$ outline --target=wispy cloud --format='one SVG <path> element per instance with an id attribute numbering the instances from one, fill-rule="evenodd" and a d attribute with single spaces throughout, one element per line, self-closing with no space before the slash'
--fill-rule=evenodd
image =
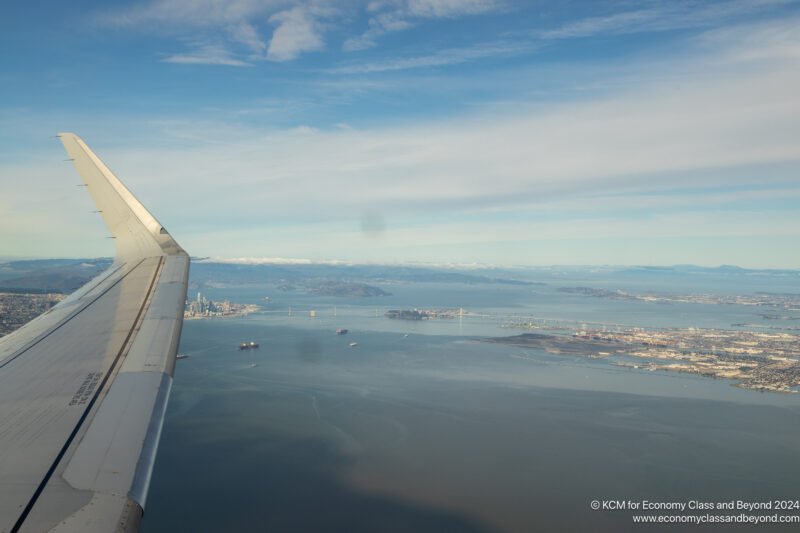
<path id="1" fill-rule="evenodd" d="M 638 82 L 601 98 L 552 106 L 547 110 L 520 110 L 514 115 L 480 115 L 467 119 L 432 122 L 404 128 L 310 132 L 304 136 L 275 132 L 262 140 L 236 148 L 249 155 L 247 163 L 236 164 L 234 174 L 251 177 L 239 186 L 252 192 L 240 212 L 270 204 L 277 218 L 291 216 L 292 198 L 302 198 L 305 211 L 336 220 L 369 207 L 387 214 L 387 242 L 373 245 L 375 256 L 401 250 L 409 257 L 420 257 L 438 250 L 489 250 L 500 235 L 506 243 L 553 242 L 552 246 L 604 236 L 648 242 L 650 256 L 669 261 L 669 253 L 658 248 L 663 239 L 726 239 L 798 238 L 797 226 L 780 222 L 799 215 L 797 209 L 786 211 L 800 192 L 791 176 L 800 163 L 800 105 L 795 96 L 800 80 L 799 58 L 782 56 L 771 63 L 755 62 L 731 70 L 719 62 L 744 40 L 753 43 L 752 54 L 762 56 L 757 46 L 791 48 L 800 38 L 786 33 L 788 41 L 760 40 L 757 35 L 786 34 L 778 29 L 795 21 L 737 27 L 729 36 L 715 34 L 716 51 L 656 73 L 652 61 L 639 65 Z M 334 224 L 335 246 L 323 247 L 319 253 L 347 257 L 355 251 L 343 252 L 341 242 L 360 242 L 357 234 Z M 714 260 L 746 263 L 747 257 L 720 250 Z M 300 247 L 292 247 L 288 231 L 285 240 L 276 235 L 282 253 L 299 253 Z M 476 223 L 451 222 L 458 212 L 483 219 Z M 667 187 L 683 187 L 683 192 L 664 196 L 662 191 Z M 791 265 L 791 254 L 780 253 L 782 264 Z M 424 228 L 408 223 L 423 216 Z M 782 171 L 768 165 L 790 164 Z M 482 220 L 494 212 L 499 220 Z M 308 235 L 324 230 L 315 225 Z M 738 184 L 745 192 L 729 191 Z M 592 254 L 608 253 L 590 247 Z M 773 192 L 762 192 L 768 183 Z M 440 222 L 431 213 L 442 214 Z"/>
<path id="2" fill-rule="evenodd" d="M 128 7 L 107 9 L 93 17 L 97 25 L 154 31 L 181 39 L 191 38 L 215 44 L 207 52 L 196 47 L 184 53 L 171 55 L 168 62 L 179 63 L 240 66 L 248 62 L 263 60 L 284 62 L 296 59 L 303 54 L 325 49 L 327 35 L 334 30 L 347 36 L 341 46 L 344 51 L 356 51 L 376 46 L 381 36 L 407 30 L 430 20 L 444 21 L 509 11 L 520 7 L 504 0 L 383 0 L 348 2 L 305 0 L 287 4 L 286 0 L 152 0 L 145 3 Z M 730 0 L 725 2 L 701 3 L 684 1 L 643 3 L 641 8 L 567 22 L 560 27 L 531 32 L 528 46 L 535 47 L 538 42 L 601 35 L 664 31 L 689 28 L 703 28 L 769 11 L 795 0 Z M 364 66 L 360 72 L 370 72 L 452 64 L 495 55 L 496 49 L 481 53 L 466 46 L 461 50 L 447 49 L 426 56 L 386 60 L 384 69 L 373 64 Z M 354 23 L 359 12 L 366 14 L 368 28 L 360 30 Z M 345 66 L 341 70 L 358 72 L 357 67 Z"/>
<path id="3" fill-rule="evenodd" d="M 648 4 L 652 7 L 614 13 L 609 15 L 586 18 L 570 22 L 556 29 L 539 32 L 539 37 L 546 39 L 558 39 L 588 37 L 600 35 L 651 32 L 706 27 L 718 24 L 722 21 L 766 11 L 772 8 L 792 3 L 796 0 L 734 0 L 721 2 L 703 3 L 680 1 L 664 3 Z"/>
<path id="4" fill-rule="evenodd" d="M 236 24 L 230 28 L 230 35 L 233 40 L 247 47 L 251 52 L 253 58 L 263 58 L 267 50 L 267 44 L 254 26 L 247 22 L 243 21 Z"/>
<path id="5" fill-rule="evenodd" d="M 616 13 L 608 16 L 588 18 L 569 23 L 557 29 L 541 32 L 540 37 L 546 39 L 571 38 L 592 36 L 598 34 L 627 32 L 632 31 L 643 31 L 643 24 L 647 24 L 659 19 L 661 11 L 657 9 L 649 9 Z"/>
<path id="6" fill-rule="evenodd" d="M 275 61 L 293 60 L 303 53 L 324 48 L 323 36 L 326 26 L 322 21 L 335 15 L 338 11 L 326 2 L 312 1 L 302 2 L 287 9 L 285 0 L 266 1 L 246 0 L 155 0 L 142 5 L 105 11 L 94 17 L 98 25 L 132 28 L 142 31 L 154 31 L 179 37 L 189 35 L 216 42 L 213 46 L 205 46 L 189 52 L 170 56 L 167 61 L 175 63 L 243 66 L 248 61 L 266 60 Z M 244 54 L 236 47 L 247 50 Z"/>
<path id="7" fill-rule="evenodd" d="M 324 45 L 319 25 L 312 10 L 302 7 L 296 7 L 274 14 L 268 19 L 277 26 L 273 33 L 267 52 L 267 58 L 274 61 L 288 61 L 296 58 L 302 53 L 321 49 Z"/>
<path id="8" fill-rule="evenodd" d="M 669 31 L 693 28 L 709 28 L 724 24 L 728 25 L 752 15 L 767 13 L 772 9 L 783 5 L 797 2 L 797 0 L 733 0 L 726 2 L 699 4 L 695 2 L 643 3 L 644 7 L 634 10 L 617 12 L 612 14 L 575 20 L 553 29 L 531 32 L 528 37 L 500 43 L 480 44 L 462 48 L 440 50 L 431 54 L 404 58 L 389 58 L 379 62 L 346 65 L 328 70 L 334 73 L 347 74 L 380 72 L 450 65 L 497 56 L 529 52 L 539 49 L 548 41 L 583 38 L 599 35 L 615 35 L 636 33 Z M 377 44 L 375 38 L 384 34 L 413 27 L 415 21 L 422 17 L 441 18 L 456 17 L 506 9 L 507 5 L 497 2 L 454 3 L 444 2 L 436 7 L 418 5 L 390 3 L 392 9 L 377 11 L 369 20 L 369 29 L 361 35 L 347 40 L 342 47 L 348 52 L 369 48 Z"/>
<path id="9" fill-rule="evenodd" d="M 378 13 L 370 17 L 368 24 L 369 28 L 360 35 L 347 39 L 342 46 L 343 50 L 349 52 L 364 50 L 373 47 L 377 44 L 377 38 L 387 33 L 401 31 L 411 28 L 413 25 L 403 14 L 392 10 L 392 12 Z"/>
<path id="10" fill-rule="evenodd" d="M 432 67 L 443 66 L 463 63 L 485 58 L 512 55 L 532 51 L 535 47 L 529 42 L 496 42 L 494 43 L 485 43 L 471 47 L 440 50 L 432 54 L 403 58 L 392 58 L 379 62 L 363 63 L 339 66 L 328 70 L 328 72 L 338 74 L 358 74 L 393 71 Z"/>
<path id="11" fill-rule="evenodd" d="M 629 238 L 671 262 L 693 260 L 683 245 L 697 234 L 709 238 L 698 246 L 699 257 L 707 257 L 717 238 L 733 244 L 717 254 L 724 262 L 761 258 L 747 246 L 761 243 L 766 265 L 799 265 L 800 252 L 785 243 L 800 239 L 797 174 L 800 168 L 800 19 L 786 15 L 779 19 L 728 26 L 682 39 L 670 54 L 625 56 L 624 79 L 609 61 L 569 67 L 591 71 L 592 90 L 537 104 L 525 93 L 494 92 L 465 114 L 384 121 L 385 115 L 347 118 L 352 127 L 329 126 L 345 118 L 318 108 L 279 122 L 272 116 L 171 116 L 149 124 L 123 113 L 94 120 L 81 118 L 87 140 L 194 254 L 306 257 L 311 247 L 321 256 L 347 258 L 470 259 L 501 257 L 506 261 L 567 261 L 571 250 L 590 250 L 596 262 L 605 260 L 616 245 L 638 263 Z M 32 231 L 44 231 L 36 217 L 70 221 L 73 207 L 89 215 L 90 207 L 73 203 L 72 171 L 32 165 L 27 170 L 3 164 L 0 174 L 15 177 L 2 184 L 0 208 L 23 206 L 30 214 L 0 227 L 0 237 L 23 251 Z M 541 88 L 547 77 L 542 64 L 510 68 L 479 90 L 463 89 L 486 75 L 400 76 L 325 76 L 305 92 L 283 87 L 265 101 L 218 99 L 219 106 L 238 105 L 268 114 L 285 105 L 284 94 L 299 99 L 292 105 L 309 106 L 323 84 L 379 83 L 382 103 L 403 92 L 380 85 L 435 83 L 441 91 L 458 84 L 461 95 L 505 84 Z M 222 26 L 229 40 L 220 45 L 211 39 L 188 42 L 189 52 L 166 60 L 226 64 L 266 57 L 272 39 L 254 21 L 231 18 Z M 339 67 L 337 74 L 384 72 L 461 63 L 495 55 L 526 53 L 538 40 L 511 41 Z M 92 254 L 78 234 L 89 224 L 97 224 L 97 242 L 109 244 L 98 221 L 89 218 L 64 226 L 54 252 Z M 384 240 L 364 241 L 358 219 L 367 211 L 379 211 L 387 221 Z M 623 18 L 570 30 L 573 36 L 618 31 L 637 23 Z M 51 196 L 21 191 L 33 181 L 54 192 Z M 570 86 L 577 78 L 562 72 L 552 90 Z M 262 14 L 264 26 L 272 15 L 293 10 L 283 6 Z M 416 91 L 406 101 L 422 101 L 427 93 Z M 325 14 L 305 13 L 324 26 Z M 288 15 L 272 22 L 273 30 L 288 22 Z M 305 48 L 286 45 L 286 57 Z M 56 146 L 46 156 L 61 159 Z M 362 113 L 368 105 L 348 107 Z"/>
<path id="12" fill-rule="evenodd" d="M 413 16 L 429 18 L 445 18 L 479 14 L 497 10 L 506 6 L 506 2 L 501 0 L 408 0 L 405 6 L 408 13 Z"/>
<path id="13" fill-rule="evenodd" d="M 197 48 L 187 53 L 171 55 L 163 59 L 163 62 L 179 64 L 210 65 L 235 66 L 238 67 L 250 66 L 250 64 L 232 56 L 231 52 L 221 45 L 215 45 L 208 44 L 198 46 Z"/>
<path id="14" fill-rule="evenodd" d="M 645 194 L 652 206 L 667 185 L 698 191 L 737 186 L 771 186 L 794 198 L 793 173 L 800 161 L 800 102 L 795 98 L 800 84 L 800 57 L 742 65 L 732 70 L 721 61 L 744 38 L 768 31 L 767 25 L 740 27 L 725 45 L 717 35 L 718 51 L 655 73 L 652 61 L 640 64 L 632 78 L 638 81 L 603 96 L 536 109 L 517 108 L 513 113 L 481 113 L 467 118 L 432 121 L 404 127 L 332 129 L 290 128 L 281 131 L 252 128 L 238 135 L 234 132 L 200 148 L 122 155 L 132 165 L 126 174 L 150 176 L 142 186 L 145 194 L 151 186 L 155 199 L 176 194 L 187 197 L 186 205 L 195 205 L 210 197 L 237 207 L 235 217 L 248 217 L 247 224 L 269 223 L 265 219 L 281 220 L 282 225 L 296 215 L 300 201 L 304 217 L 342 217 L 371 207 L 399 216 L 494 209 L 506 212 L 510 206 L 534 205 L 568 197 L 596 198 L 624 190 L 628 197 L 613 204 L 623 213 L 626 205 L 639 209 L 635 194 Z M 223 160 L 229 187 L 219 192 L 211 169 L 217 168 Z M 746 201 L 742 197 L 699 192 L 712 195 L 707 206 Z M 184 125 L 189 132 L 215 128 Z M 665 200 L 673 207 L 682 205 L 674 196 Z M 135 167 L 137 161 L 147 161 L 147 170 Z M 698 200 L 682 204 L 696 210 Z M 579 204 L 597 212 L 591 201 Z M 781 171 L 769 165 L 790 164 Z M 763 202 L 775 202 L 775 195 L 764 197 Z"/>
<path id="15" fill-rule="evenodd" d="M 755 25 L 740 24 L 716 29 L 705 32 L 694 39 L 698 43 L 705 48 L 713 50 L 723 47 L 726 51 L 722 59 L 735 62 L 759 62 L 796 60 L 800 59 L 800 34 L 798 30 L 798 20 L 795 16 L 784 19 Z"/>
<path id="16" fill-rule="evenodd" d="M 145 2 L 101 11 L 93 17 L 99 25 L 109 25 L 121 27 L 152 27 L 158 24 L 161 31 L 172 29 L 177 32 L 186 27 L 215 27 L 236 23 L 272 12 L 286 3 L 282 0 L 152 0 Z"/>
<path id="17" fill-rule="evenodd" d="M 379 37 L 386 34 L 406 30 L 415 26 L 420 20 L 429 19 L 451 19 L 466 16 L 483 14 L 507 8 L 507 2 L 499 0 L 389 0 L 371 2 L 367 4 L 367 9 L 370 14 L 368 21 L 368 29 L 359 35 L 348 39 L 341 45 L 344 51 L 354 51 L 363 50 L 375 46 Z"/>

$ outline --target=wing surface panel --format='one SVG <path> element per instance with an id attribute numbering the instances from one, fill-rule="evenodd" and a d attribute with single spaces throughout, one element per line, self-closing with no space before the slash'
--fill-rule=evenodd
<path id="1" fill-rule="evenodd" d="M 169 234 L 77 136 L 62 133 L 61 138 L 117 241 L 117 257 L 113 266 L 57 306 L 14 333 L 0 339 L 0 532 L 33 531 L 134 531 L 142 514 L 169 392 L 180 335 L 190 259 Z"/>

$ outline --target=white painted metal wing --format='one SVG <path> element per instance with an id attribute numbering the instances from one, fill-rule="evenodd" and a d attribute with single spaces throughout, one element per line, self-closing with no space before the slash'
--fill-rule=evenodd
<path id="1" fill-rule="evenodd" d="M 0 339 L 0 532 L 32 531 L 136 531 L 142 514 L 169 393 L 181 329 L 190 258 L 169 234 L 77 135 L 64 132 L 60 137 L 116 241 L 116 258 L 113 266 L 52 309 L 15 332 Z"/>

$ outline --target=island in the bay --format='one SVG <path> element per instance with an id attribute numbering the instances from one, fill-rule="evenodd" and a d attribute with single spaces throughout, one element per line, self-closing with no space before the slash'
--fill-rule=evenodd
<path id="1" fill-rule="evenodd" d="M 390 296 L 391 294 L 378 287 L 358 282 L 327 280 L 301 280 L 293 283 L 286 282 L 278 286 L 277 289 L 286 292 L 297 292 L 321 296 L 347 297 L 354 298 L 363 298 L 381 296 Z"/>
<path id="2" fill-rule="evenodd" d="M 465 316 L 467 314 L 463 308 L 457 309 L 422 309 L 400 310 L 390 310 L 385 313 L 386 317 L 391 319 L 408 320 L 413 320 L 449 319 Z"/>

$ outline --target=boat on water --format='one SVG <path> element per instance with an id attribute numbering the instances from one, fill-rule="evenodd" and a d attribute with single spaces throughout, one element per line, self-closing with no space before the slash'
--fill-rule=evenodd
<path id="1" fill-rule="evenodd" d="M 176 357 L 176 359 L 185 359 L 190 357 L 189 355 L 185 354 L 178 354 Z"/>
<path id="2" fill-rule="evenodd" d="M 343 335 L 348 333 L 348 329 L 343 328 L 339 328 L 336 330 L 336 334 L 339 335 Z"/>
<path id="3" fill-rule="evenodd" d="M 239 350 L 243 350 L 254 349 L 259 348 L 259 344 L 253 341 L 248 342 L 244 342 L 240 343 L 239 348 Z"/>
<path id="4" fill-rule="evenodd" d="M 349 343 L 350 348 L 351 347 L 354 347 L 358 345 L 358 343 L 356 342 L 353 342 Z"/>

